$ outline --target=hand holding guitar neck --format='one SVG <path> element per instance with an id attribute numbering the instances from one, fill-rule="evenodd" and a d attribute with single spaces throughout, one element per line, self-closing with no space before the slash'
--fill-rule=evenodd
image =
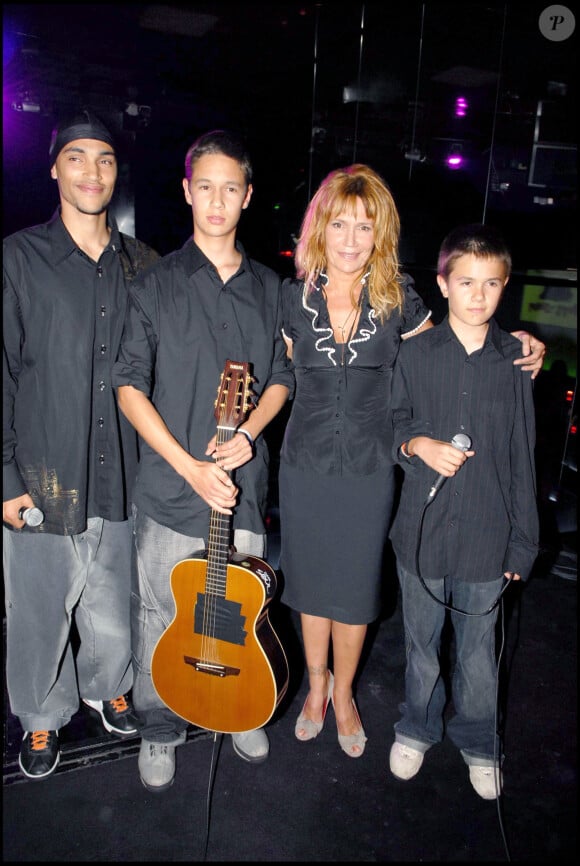
<path id="1" fill-rule="evenodd" d="M 267 562 L 256 557 L 233 552 L 231 544 L 231 517 L 211 509 L 207 551 L 177 563 L 171 573 L 171 587 L 176 609 L 175 617 L 158 641 L 153 654 L 151 671 L 154 686 L 163 702 L 174 712 L 198 727 L 224 733 L 237 733 L 262 727 L 270 718 L 287 690 L 289 677 L 288 664 L 283 648 L 268 618 L 267 608 L 276 594 L 276 574 Z M 215 407 L 218 444 L 232 438 L 250 406 L 248 364 L 227 361 L 221 380 Z"/>

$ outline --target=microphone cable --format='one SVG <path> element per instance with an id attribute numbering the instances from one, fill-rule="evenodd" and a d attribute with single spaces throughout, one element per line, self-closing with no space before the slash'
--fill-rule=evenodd
<path id="1" fill-rule="evenodd" d="M 501 603 L 499 614 L 501 629 L 501 641 L 496 659 L 496 688 L 494 718 L 494 754 L 493 763 L 494 783 L 496 791 L 496 806 L 498 814 L 498 821 L 507 861 L 511 863 L 511 858 L 504 828 L 500 796 L 501 787 L 498 783 L 501 778 L 501 768 L 498 747 L 500 740 L 498 708 L 499 704 L 499 671 L 505 645 L 505 629 L 503 595 L 511 583 L 512 577 L 506 578 L 506 582 L 489 608 L 480 612 L 469 612 L 456 607 L 436 597 L 427 586 L 421 574 L 419 560 L 424 518 L 427 508 L 434 500 L 434 496 L 428 496 L 422 507 L 418 525 L 415 549 L 415 569 L 422 586 L 431 598 L 438 604 L 449 610 L 465 616 L 476 617 L 489 615 Z M 495 630 L 491 635 L 495 641 Z"/>
<path id="2" fill-rule="evenodd" d="M 210 835 L 211 815 L 214 785 L 218 761 L 223 741 L 223 733 L 213 731 L 213 742 L 208 781 L 206 804 L 206 822 L 204 848 L 202 862 L 207 862 Z"/>
<path id="3" fill-rule="evenodd" d="M 417 531 L 417 538 L 415 548 L 415 571 L 423 587 L 433 600 L 447 609 L 464 615 L 476 617 L 488 615 L 497 607 L 503 594 L 511 583 L 512 577 L 506 578 L 506 583 L 501 589 L 497 597 L 489 608 L 480 612 L 469 612 L 453 606 L 437 598 L 429 589 L 425 583 L 420 570 L 419 559 L 422 536 L 423 524 L 427 507 L 434 501 L 434 498 L 428 498 L 423 504 L 419 520 Z"/>
<path id="4" fill-rule="evenodd" d="M 496 687 L 494 721 L 494 731 L 496 735 L 494 738 L 494 754 L 493 761 L 494 781 L 496 797 L 496 806 L 498 818 L 498 822 L 506 857 L 507 862 L 511 862 L 511 856 L 505 830 L 502 809 L 502 804 L 500 796 L 501 790 L 501 763 L 498 751 L 502 739 L 499 728 L 499 715 L 498 711 L 499 703 L 499 672 L 505 646 L 505 614 L 503 601 L 502 599 L 498 616 L 500 624 L 500 632 L 501 638 L 497 654 Z M 500 752 L 503 752 L 503 748 L 500 748 Z"/>

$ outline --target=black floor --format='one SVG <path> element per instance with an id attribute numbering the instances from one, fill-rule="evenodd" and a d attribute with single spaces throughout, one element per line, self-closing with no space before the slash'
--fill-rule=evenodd
<path id="1" fill-rule="evenodd" d="M 504 741 L 504 793 L 499 801 L 482 801 L 470 787 L 466 765 L 448 740 L 430 750 L 419 775 L 409 782 L 398 781 L 389 773 L 388 756 L 403 689 L 404 653 L 400 607 L 392 570 L 388 570 L 384 615 L 370 638 L 356 691 L 358 707 L 369 739 L 362 759 L 349 759 L 338 747 L 334 715 L 329 711 L 323 732 L 313 743 L 299 743 L 293 735 L 294 724 L 307 692 L 297 618 L 280 604 L 271 617 L 290 661 L 291 681 L 287 695 L 268 728 L 271 745 L 270 760 L 260 765 L 245 764 L 233 752 L 230 739 L 191 729 L 187 743 L 177 751 L 177 775 L 172 789 L 155 795 L 142 788 L 137 771 L 138 738 L 123 742 L 103 733 L 97 715 L 84 708 L 61 733 L 62 761 L 55 774 L 43 781 L 30 782 L 18 773 L 17 758 L 21 735 L 18 722 L 6 711 L 3 790 L 4 859 L 9 862 L 55 861 L 68 862 L 178 861 L 371 862 L 576 862 L 577 792 L 576 762 L 577 704 L 577 593 L 575 561 L 554 566 L 550 559 L 542 560 L 526 586 L 513 585 L 503 598 L 504 644 L 499 704 L 505 712 Z"/>

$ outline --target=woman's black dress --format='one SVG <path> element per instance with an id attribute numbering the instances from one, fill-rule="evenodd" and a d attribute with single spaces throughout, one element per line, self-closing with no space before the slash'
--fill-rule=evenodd
<path id="1" fill-rule="evenodd" d="M 381 326 L 363 288 L 359 326 L 346 345 L 335 343 L 324 296 L 320 288 L 305 295 L 302 281 L 285 279 L 282 290 L 284 333 L 292 339 L 296 390 L 280 453 L 279 494 L 281 537 L 280 565 L 283 578 L 282 601 L 297 611 L 351 624 L 367 624 L 380 614 L 383 551 L 390 523 L 395 484 L 390 406 L 391 378 L 402 335 L 419 327 L 431 314 L 405 275 L 403 314 L 395 313 Z"/>

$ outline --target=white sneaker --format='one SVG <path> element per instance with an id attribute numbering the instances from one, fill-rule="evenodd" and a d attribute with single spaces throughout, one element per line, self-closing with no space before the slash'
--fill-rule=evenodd
<path id="1" fill-rule="evenodd" d="M 138 767 L 142 783 L 147 790 L 158 792 L 165 790 L 173 784 L 175 773 L 175 746 L 153 743 L 142 739 L 138 760 Z"/>
<path id="2" fill-rule="evenodd" d="M 499 768 L 491 765 L 475 765 L 469 764 L 469 775 L 471 784 L 478 795 L 484 799 L 489 800 L 497 799 L 498 795 L 501 794 L 503 782 L 503 776 Z"/>
<path id="3" fill-rule="evenodd" d="M 269 753 L 269 741 L 265 731 L 261 728 L 250 731 L 232 734 L 232 742 L 234 750 L 239 757 L 248 762 L 257 763 L 265 761 L 268 757 Z"/>
<path id="4" fill-rule="evenodd" d="M 421 767 L 424 759 L 424 753 L 396 740 L 391 747 L 389 762 L 391 772 L 398 778 L 405 781 L 410 779 L 416 775 Z"/>

